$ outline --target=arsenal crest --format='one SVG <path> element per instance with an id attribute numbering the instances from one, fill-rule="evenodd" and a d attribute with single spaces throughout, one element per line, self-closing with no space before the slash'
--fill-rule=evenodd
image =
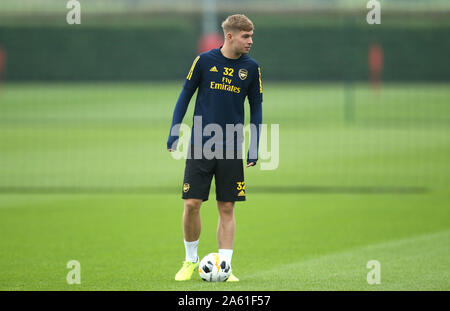
<path id="1" fill-rule="evenodd" d="M 246 79 L 248 75 L 248 71 L 245 69 L 239 69 L 238 73 L 239 77 L 241 80 L 245 80 Z"/>
<path id="2" fill-rule="evenodd" d="M 184 183 L 183 188 L 183 192 L 185 192 L 185 193 L 189 191 L 190 187 L 189 183 Z"/>

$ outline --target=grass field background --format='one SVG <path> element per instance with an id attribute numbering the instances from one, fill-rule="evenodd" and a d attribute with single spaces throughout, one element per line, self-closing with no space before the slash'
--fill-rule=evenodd
<path id="1" fill-rule="evenodd" d="M 242 281 L 236 284 L 212 284 L 203 282 L 198 276 L 189 282 L 177 283 L 172 279 L 185 257 L 181 221 L 183 203 L 180 198 L 184 161 L 172 159 L 165 147 L 173 109 L 182 83 L 4 84 L 0 92 L 0 290 L 426 290 L 450 290 L 450 276 L 450 92 L 447 84 L 387 84 L 377 91 L 365 85 L 278 83 L 264 84 L 263 122 L 280 124 L 280 162 L 277 170 L 261 171 L 259 167 L 246 169 L 247 201 L 236 206 L 237 228 L 232 269 Z M 217 250 L 216 236 L 217 216 L 213 186 L 210 198 L 202 208 L 202 232 L 199 249 L 200 256 Z M 74 258 L 81 263 L 81 285 L 68 285 L 66 263 Z M 373 258 L 381 263 L 381 285 L 368 285 L 366 263 Z M 184 121 L 190 124 L 193 108 L 192 101 Z"/>

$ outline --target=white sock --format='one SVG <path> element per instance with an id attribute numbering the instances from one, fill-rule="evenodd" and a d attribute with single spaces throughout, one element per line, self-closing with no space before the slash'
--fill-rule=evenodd
<path id="1" fill-rule="evenodd" d="M 230 263 L 231 264 L 232 257 L 233 251 L 232 249 L 219 249 L 219 255 L 221 255 L 228 259 L 228 260 Z"/>
<path id="2" fill-rule="evenodd" d="M 199 240 L 190 242 L 184 240 L 186 255 L 185 259 L 186 261 L 197 262 L 198 260 L 197 251 Z"/>

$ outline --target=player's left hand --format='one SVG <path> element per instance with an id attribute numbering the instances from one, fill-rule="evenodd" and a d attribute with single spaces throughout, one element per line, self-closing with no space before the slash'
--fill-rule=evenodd
<path id="1" fill-rule="evenodd" d="M 247 167 L 246 165 L 247 168 L 255 165 L 255 162 L 251 162 L 247 163 Z"/>

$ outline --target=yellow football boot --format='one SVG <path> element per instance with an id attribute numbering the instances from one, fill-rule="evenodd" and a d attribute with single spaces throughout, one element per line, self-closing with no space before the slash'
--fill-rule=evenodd
<path id="1" fill-rule="evenodd" d="M 184 261 L 182 266 L 175 276 L 175 280 L 178 281 L 183 281 L 190 280 L 195 270 L 198 268 L 199 264 L 199 261 L 198 258 L 196 263 L 194 263 L 190 261 Z"/>
<path id="2" fill-rule="evenodd" d="M 239 282 L 239 279 L 235 276 L 232 274 L 230 274 L 230 275 L 226 282 Z"/>

